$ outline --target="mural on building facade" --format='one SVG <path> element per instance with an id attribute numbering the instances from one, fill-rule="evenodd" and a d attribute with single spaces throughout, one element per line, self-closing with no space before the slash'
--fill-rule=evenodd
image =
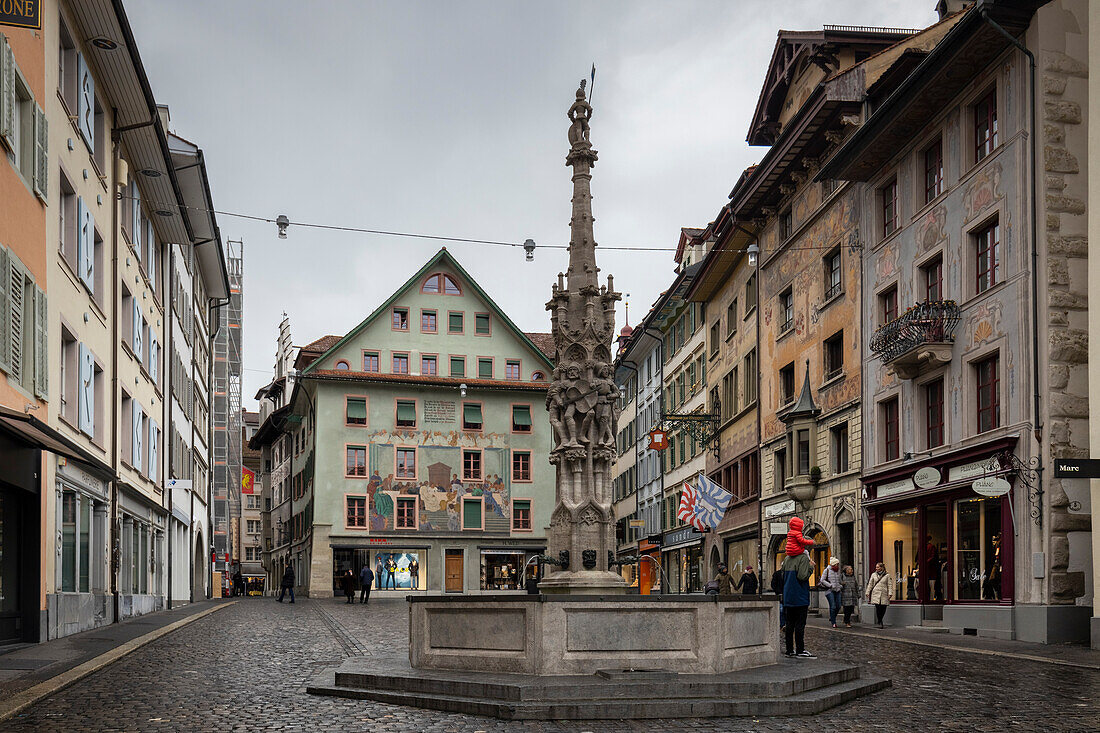
<path id="1" fill-rule="evenodd" d="M 968 223 L 975 219 L 988 207 L 1004 197 L 1001 183 L 1002 167 L 1000 162 L 996 162 L 982 169 L 966 187 L 963 199 L 965 213 L 964 218 L 964 224 Z"/>

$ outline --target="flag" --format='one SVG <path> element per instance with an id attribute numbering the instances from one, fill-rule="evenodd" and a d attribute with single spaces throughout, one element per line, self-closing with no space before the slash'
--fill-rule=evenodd
<path id="1" fill-rule="evenodd" d="M 677 513 L 677 518 L 683 522 L 690 524 L 700 531 L 705 531 L 706 527 L 701 520 L 696 512 L 697 492 L 691 485 L 685 482 L 682 487 L 681 499 Z"/>
<path id="2" fill-rule="evenodd" d="M 704 475 L 699 474 L 697 482 L 694 511 L 696 516 L 700 518 L 701 522 L 714 530 L 721 521 L 732 498 L 731 493 Z"/>

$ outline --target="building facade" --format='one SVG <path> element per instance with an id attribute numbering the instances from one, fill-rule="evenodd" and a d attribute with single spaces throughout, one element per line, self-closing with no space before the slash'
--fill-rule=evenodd
<path id="1" fill-rule="evenodd" d="M 214 568 L 219 572 L 223 589 L 229 589 L 229 578 L 241 562 L 241 516 L 242 436 L 241 411 L 242 363 L 243 273 L 243 242 L 227 241 L 227 266 L 229 278 L 229 297 L 218 308 L 218 328 L 213 343 L 214 364 L 213 368 L 212 419 L 213 440 L 212 449 L 212 498 L 211 503 Z"/>

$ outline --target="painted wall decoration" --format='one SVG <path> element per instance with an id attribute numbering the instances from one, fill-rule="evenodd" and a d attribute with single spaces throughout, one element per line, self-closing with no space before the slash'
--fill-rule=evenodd
<path id="1" fill-rule="evenodd" d="M 940 204 L 927 213 L 916 226 L 915 233 L 918 253 L 923 254 L 948 239 L 946 228 L 947 210 L 944 205 Z"/>
<path id="2" fill-rule="evenodd" d="M 996 162 L 983 169 L 967 186 L 963 198 L 963 203 L 965 212 L 964 223 L 968 223 L 979 216 L 986 208 L 1004 197 L 1001 182 L 1002 166 L 1000 162 Z"/>
<path id="3" fill-rule="evenodd" d="M 998 338 L 1003 334 L 1001 325 L 1003 304 L 1000 300 L 990 300 L 973 310 L 967 318 L 967 332 L 970 336 L 969 348 L 974 348 Z"/>

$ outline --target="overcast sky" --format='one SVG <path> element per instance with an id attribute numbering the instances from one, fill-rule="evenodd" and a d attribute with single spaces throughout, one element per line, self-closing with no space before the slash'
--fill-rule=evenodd
<path id="1" fill-rule="evenodd" d="M 268 217 L 284 213 L 293 221 L 507 241 L 567 244 L 571 185 L 564 159 L 568 148 L 566 115 L 580 78 L 597 66 L 591 139 L 599 154 L 592 185 L 596 240 L 600 245 L 675 247 L 681 226 L 704 226 L 719 211 L 741 171 L 767 152 L 744 142 L 778 29 L 805 30 L 833 24 L 923 27 L 935 22 L 934 0 L 780 0 L 457 2 L 292 2 L 280 0 L 128 0 L 126 7 L 157 101 L 170 106 L 173 131 L 203 147 L 217 209 Z M 440 243 L 291 227 L 287 240 L 277 239 L 275 226 L 221 215 L 222 238 L 244 240 L 244 405 L 254 410 L 252 394 L 270 379 L 281 312 L 289 315 L 294 345 L 352 329 L 439 249 Z M 549 331 L 545 305 L 555 274 L 566 266 L 565 250 L 542 250 L 528 264 L 521 250 L 453 243 L 449 249 L 522 330 Z M 600 252 L 599 265 L 629 297 L 633 325 L 674 277 L 671 252 Z"/>

